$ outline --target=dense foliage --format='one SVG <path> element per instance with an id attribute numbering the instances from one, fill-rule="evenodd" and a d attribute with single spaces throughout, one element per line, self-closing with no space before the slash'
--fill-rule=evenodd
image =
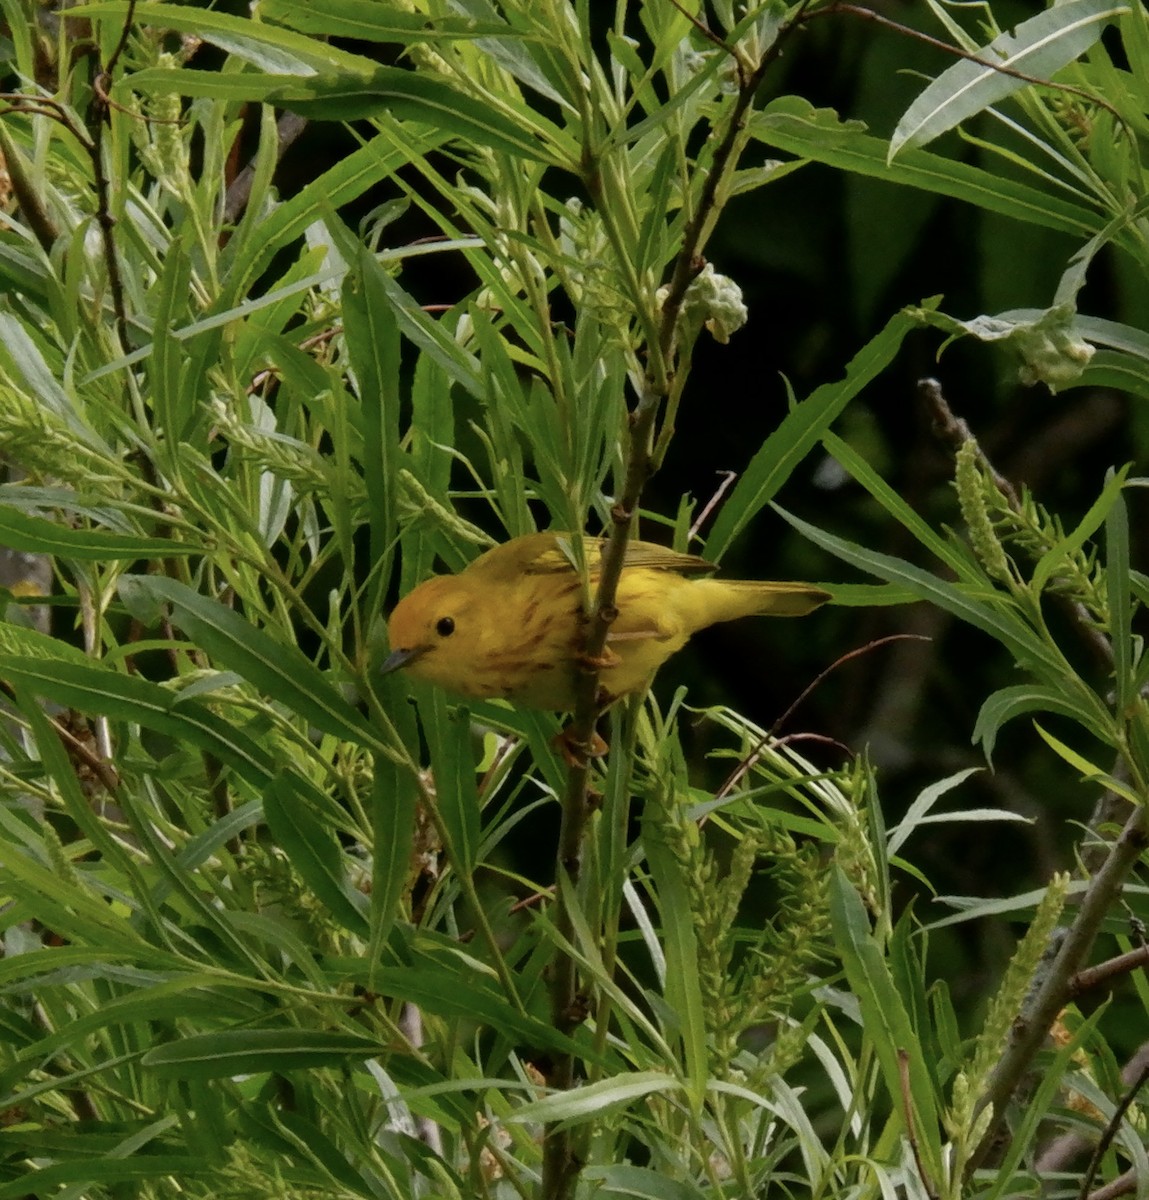
<path id="1" fill-rule="evenodd" d="M 1038 13 L 926 0 L 908 18 L 831 0 L 592 5 L 568 0 L 261 0 L 243 14 L 198 5 L 106 0 L 53 12 L 32 0 L 3 0 L 5 80 L 0 142 L 9 180 L 0 240 L 0 379 L 3 727 L 0 731 L 0 1197 L 961 1196 L 1144 1194 L 1145 889 L 1149 669 L 1136 617 L 1149 598 L 1137 462 L 1149 439 L 1149 16 L 1142 1 L 1066 0 Z M 390 604 L 434 570 L 457 570 L 487 546 L 539 527 L 607 535 L 601 582 L 587 592 L 586 661 L 601 652 L 626 543 L 637 532 L 749 576 L 816 579 L 835 605 L 795 625 L 743 623 L 706 634 L 662 673 L 650 695 L 599 713 L 589 670 L 561 753 L 561 716 L 457 699 L 380 670 Z M 602 760 L 569 753 L 598 726 L 611 744 Z"/>

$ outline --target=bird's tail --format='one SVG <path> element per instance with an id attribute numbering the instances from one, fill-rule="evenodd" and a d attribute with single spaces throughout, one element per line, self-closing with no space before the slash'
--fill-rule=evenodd
<path id="1" fill-rule="evenodd" d="M 693 580 L 689 586 L 695 600 L 703 601 L 702 607 L 708 618 L 697 627 L 754 615 L 785 616 L 793 617 L 803 616 L 813 611 L 831 598 L 829 593 L 812 585 L 800 582 L 748 581 L 713 579 Z"/>

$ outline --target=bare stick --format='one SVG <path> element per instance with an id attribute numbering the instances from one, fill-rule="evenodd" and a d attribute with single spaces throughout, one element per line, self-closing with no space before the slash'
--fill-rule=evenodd
<path id="1" fill-rule="evenodd" d="M 999 1148 L 1003 1130 L 1005 1108 L 1042 1046 L 1055 1019 L 1071 996 L 1071 982 L 1082 967 L 1104 918 L 1119 894 L 1129 873 L 1149 844 L 1149 814 L 1143 805 L 1134 810 L 1083 897 L 1080 908 L 1044 978 L 1030 994 L 1012 1028 L 1008 1045 L 989 1077 L 985 1092 L 979 1099 L 975 1113 L 992 1110 L 991 1122 L 967 1164 L 967 1177 Z"/>
<path id="2" fill-rule="evenodd" d="M 654 449 L 657 420 L 671 386 L 670 374 L 676 355 L 679 318 L 688 287 L 704 266 L 700 253 L 720 203 L 721 191 L 737 159 L 736 153 L 759 84 L 801 18 L 810 0 L 803 0 L 793 18 L 780 29 L 774 42 L 751 73 L 735 54 L 740 87 L 718 141 L 693 214 L 685 228 L 661 310 L 656 345 L 647 346 L 651 362 L 638 403 L 631 412 L 623 486 L 611 510 L 611 525 L 582 649 L 582 660 L 587 666 L 576 682 L 576 703 L 567 739 L 573 756 L 564 797 L 556 865 L 557 884 L 565 877 L 573 887 L 578 882 L 588 816 L 589 749 L 601 710 L 597 664 L 602 660 L 610 627 L 617 615 L 616 598 L 631 531 L 643 490 L 654 469 Z M 542 1200 L 571 1200 L 581 1167 L 570 1129 L 550 1124 L 544 1133 Z M 582 1020 L 585 1006 L 579 995 L 576 965 L 571 955 L 561 950 L 554 955 L 550 992 L 552 1024 L 567 1034 Z M 569 1089 L 574 1081 L 574 1060 L 570 1054 L 557 1053 L 547 1083 L 559 1090 Z M 573 936 L 573 921 L 561 886 L 556 886 L 555 928 L 564 942 Z M 597 194 L 598 164 L 588 160 L 585 169 L 591 194 Z"/>
<path id="3" fill-rule="evenodd" d="M 1136 1095 L 1149 1077 L 1149 1064 L 1146 1064 L 1123 1095 L 1099 1140 L 1084 1176 L 1079 1194 L 1079 1200 L 1087 1200 L 1090 1188 L 1102 1161 Z"/>

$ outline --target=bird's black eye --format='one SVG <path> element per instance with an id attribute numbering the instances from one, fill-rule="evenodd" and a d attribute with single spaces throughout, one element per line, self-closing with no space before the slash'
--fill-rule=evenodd
<path id="1" fill-rule="evenodd" d="M 453 618 L 449 617 L 442 617 L 436 623 L 435 628 L 438 635 L 444 638 L 449 637 L 455 630 L 455 622 Z"/>

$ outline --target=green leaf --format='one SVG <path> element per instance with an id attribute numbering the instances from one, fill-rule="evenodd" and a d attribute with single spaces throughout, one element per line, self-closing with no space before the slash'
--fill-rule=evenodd
<path id="1" fill-rule="evenodd" d="M 187 741 L 212 755 L 260 788 L 266 785 L 275 772 L 271 754 L 229 722 L 196 701 L 181 699 L 179 693 L 136 676 L 128 676 L 100 664 L 0 654 L 0 678 L 27 688 L 34 695 L 88 714 L 95 714 L 142 725 L 181 741 Z"/>
<path id="2" fill-rule="evenodd" d="M 526 106 L 516 112 L 518 119 L 458 89 L 444 79 L 397 67 L 375 66 L 368 73 L 356 66 L 340 70 L 325 69 L 322 74 L 289 74 L 254 71 L 226 73 L 158 67 L 146 68 L 125 78 L 131 90 L 148 94 L 168 94 L 274 105 L 319 120 L 351 121 L 386 115 L 404 122 L 416 122 L 445 132 L 466 145 L 477 145 L 527 160 L 574 169 L 578 152 L 564 133 Z"/>
<path id="3" fill-rule="evenodd" d="M 373 989 L 380 995 L 406 1001 L 423 1011 L 447 1020 L 461 1022 L 470 1030 L 477 1021 L 515 1043 L 576 1054 L 583 1060 L 604 1066 L 609 1059 L 596 1053 L 586 1044 L 558 1032 L 548 1023 L 519 1010 L 493 989 L 478 971 L 459 962 L 456 956 L 449 966 L 377 967 L 361 958 L 342 960 L 327 964 L 330 972 L 339 983 L 355 982 Z"/>
<path id="4" fill-rule="evenodd" d="M 370 534 L 370 560 L 381 588 L 389 582 L 398 519 L 397 504 L 398 475 L 400 464 L 400 340 L 398 324 L 387 292 L 380 278 L 385 272 L 373 256 L 360 245 L 356 272 L 348 277 L 341 296 L 346 342 L 357 383 L 363 421 L 362 469 L 368 495 Z"/>
<path id="5" fill-rule="evenodd" d="M 930 601 L 989 634 L 1008 648 L 1019 663 L 1059 681 L 1065 679 L 1065 668 L 1060 656 L 1038 637 L 1017 614 L 1013 602 L 986 584 L 980 589 L 967 585 L 959 587 L 906 562 L 851 543 L 819 529 L 775 505 L 775 511 L 817 545 L 847 562 L 892 583 L 912 589 L 919 597 Z"/>
<path id="6" fill-rule="evenodd" d="M 1108 0 L 1067 0 L 1018 25 L 1013 34 L 1003 34 L 976 53 L 981 63 L 964 60 L 947 69 L 923 91 L 901 118 L 890 142 L 889 157 L 892 161 L 903 148 L 921 147 L 973 115 L 1031 84 L 1015 76 L 1003 73 L 1002 68 L 1039 78 L 1048 78 L 1082 55 L 1101 35 L 1105 23 L 1129 10 L 1129 4 L 1115 4 Z"/>
<path id="7" fill-rule="evenodd" d="M 1084 725 L 1101 740 L 1108 741 L 1110 732 L 1104 724 L 1099 724 L 1098 718 L 1107 716 L 1103 709 L 1097 713 L 1085 712 L 1066 695 L 1065 691 L 1033 684 L 1021 684 L 1000 689 L 987 698 L 980 709 L 971 739 L 974 744 L 981 742 L 987 761 L 991 762 L 998 732 L 1005 723 L 1025 713 L 1037 711 L 1049 712 L 1064 716 Z"/>
<path id="8" fill-rule="evenodd" d="M 268 1072 L 280 1073 L 329 1067 L 337 1068 L 387 1053 L 390 1047 L 373 1039 L 341 1031 L 313 1029 L 243 1029 L 191 1035 L 149 1050 L 141 1060 L 141 1066 L 165 1077 L 209 1079 Z"/>
<path id="9" fill-rule="evenodd" d="M 703 1200 L 707 1194 L 694 1184 L 674 1179 L 664 1173 L 646 1168 L 619 1163 L 607 1166 L 588 1166 L 581 1173 L 581 1179 L 600 1185 L 594 1191 L 594 1196 L 631 1196 L 646 1200 Z"/>
<path id="10" fill-rule="evenodd" d="M 1081 549 L 1094 532 L 1105 522 L 1113 505 L 1119 501 L 1129 468 L 1125 467 L 1108 477 L 1101 493 L 1073 530 L 1044 554 L 1035 566 L 1030 585 L 1035 592 L 1042 592 L 1054 574 L 1069 557 Z"/>
<path id="11" fill-rule="evenodd" d="M 370 941 L 368 962 L 381 963 L 384 947 L 398 914 L 399 903 L 412 872 L 412 859 L 418 791 L 410 772 L 381 755 L 374 758 L 374 775 L 370 801 L 372 824 L 372 875 L 370 905 Z"/>
<path id="12" fill-rule="evenodd" d="M 195 417 L 198 399 L 197 385 L 207 387 L 207 373 L 192 375 L 187 369 L 187 353 L 173 333 L 187 309 L 192 273 L 191 261 L 178 234 L 169 245 L 156 293 L 152 354 L 149 363 L 149 382 L 154 399 L 156 432 L 161 436 L 162 452 L 169 457 L 180 453 L 187 425 Z"/>
<path id="13" fill-rule="evenodd" d="M 528 37 L 503 21 L 481 21 L 473 18 L 437 15 L 433 18 L 421 12 L 408 11 L 373 0 L 339 0 L 338 5 L 318 7 L 312 0 L 260 0 L 259 12 L 263 20 L 276 21 L 303 32 L 329 38 L 338 37 L 370 42 L 433 44 L 437 41 L 499 37 Z"/>
<path id="14" fill-rule="evenodd" d="M 317 72 L 342 69 L 369 72 L 375 65 L 372 60 L 337 48 L 326 41 L 309 37 L 263 22 L 197 6 L 178 4 L 139 2 L 132 6 L 124 0 L 84 5 L 85 17 L 133 18 L 136 22 L 193 35 L 270 74 L 310 76 Z M 134 87 L 135 80 L 147 70 L 123 76 L 117 82 L 128 89 Z M 214 72 L 188 70 L 187 74 L 206 75 Z"/>
<path id="15" fill-rule="evenodd" d="M 921 544 L 950 569 L 960 579 L 969 579 L 969 562 L 960 549 L 949 540 L 936 532 L 849 444 L 832 432 L 828 432 L 822 440 L 827 452 Z"/>
<path id="16" fill-rule="evenodd" d="M 749 121 L 749 132 L 767 144 L 835 168 L 950 197 L 1005 216 L 1076 235 L 1096 233 L 1103 220 L 1091 210 L 993 172 L 917 149 L 904 149 L 893 163 L 888 161 L 888 146 L 885 140 L 867 134 L 859 122 L 840 123 L 832 110 L 819 110 L 800 97 L 788 96 L 775 100 Z"/>
<path id="17" fill-rule="evenodd" d="M 924 820 L 932 807 L 949 791 L 959 786 L 981 768 L 968 768 L 924 788 L 911 804 L 903 820 L 888 833 L 887 848 L 887 855 L 892 858 L 908 838 Z M 952 814 L 946 819 L 952 819 L 962 814 Z"/>
<path id="18" fill-rule="evenodd" d="M 171 605 L 174 623 L 215 661 L 236 672 L 268 696 L 331 736 L 379 749 L 382 740 L 363 716 L 333 687 L 315 665 L 293 645 L 276 640 L 232 610 L 177 581 L 160 576 L 124 576 L 118 585 L 164 600 Z"/>
<path id="19" fill-rule="evenodd" d="M 204 552 L 205 546 L 158 538 L 150 538 L 98 529 L 76 528 L 22 512 L 0 500 L 0 544 L 11 550 L 83 561 L 130 560 L 199 554 Z"/>
<path id="20" fill-rule="evenodd" d="M 635 1100 L 653 1093 L 676 1092 L 682 1090 L 682 1083 L 669 1074 L 653 1071 L 629 1072 L 546 1097 L 517 1108 L 504 1119 L 509 1123 L 548 1123 L 558 1121 L 578 1122 L 630 1104 Z"/>
<path id="21" fill-rule="evenodd" d="M 421 709 L 435 784 L 436 803 L 447 831 L 452 864 L 457 871 L 470 874 L 476 865 L 480 840 L 480 803 L 477 790 L 474 753 L 469 710 L 452 703 L 439 688 L 429 688 L 429 704 Z"/>
<path id="22" fill-rule="evenodd" d="M 656 820 L 650 819 L 643 822 L 643 841 L 649 866 L 656 885 L 666 964 L 664 990 L 666 1001 L 677 1017 L 677 1032 L 682 1043 L 689 1096 L 696 1111 L 701 1109 L 709 1076 L 706 1034 L 706 1022 L 698 963 L 698 954 L 690 894 L 682 868 Z"/>
<path id="23" fill-rule="evenodd" d="M 1130 570 L 1130 543 L 1128 514 L 1123 496 L 1119 491 L 1106 516 L 1106 558 L 1105 577 L 1108 612 L 1108 631 L 1113 653 L 1117 711 L 1124 715 L 1135 698 L 1136 690 Z M 1118 483 L 1122 477 L 1110 471 L 1110 480 Z"/>
<path id="24" fill-rule="evenodd" d="M 1144 400 L 1149 400 L 1149 362 L 1145 358 L 1118 351 L 1097 350 L 1077 381 L 1077 386 L 1095 388 L 1111 388 L 1125 392 Z"/>
<path id="25" fill-rule="evenodd" d="M 830 885 L 831 923 L 848 981 L 861 1007 L 862 1025 L 877 1054 L 898 1125 L 905 1130 L 907 1103 L 913 1115 L 913 1132 L 927 1171 L 934 1182 L 942 1180 L 942 1153 L 934 1088 L 904 1003 L 873 934 L 860 897 L 840 868 L 833 868 Z"/>
<path id="26" fill-rule="evenodd" d="M 166 1186 L 163 1181 L 171 1179 L 194 1179 L 204 1175 L 213 1164 L 200 1157 L 172 1154 L 135 1154 L 130 1157 L 110 1156 L 102 1145 L 99 1151 L 92 1149 L 91 1156 L 77 1161 L 58 1162 L 37 1167 L 34 1171 L 23 1172 L 15 1179 L 0 1185 L 0 1200 L 25 1200 L 32 1195 L 62 1195 L 66 1193 L 47 1190 L 69 1185 L 68 1195 L 92 1195 L 91 1185 L 103 1185 L 121 1191 L 117 1185 L 141 1184 L 154 1179 L 159 1188 Z"/>
<path id="27" fill-rule="evenodd" d="M 892 361 L 905 337 L 914 327 L 914 321 L 899 313 L 853 358 L 842 381 L 822 386 L 791 410 L 756 454 L 725 502 L 707 539 L 703 556 L 717 563 L 738 534 L 774 496 L 848 403 Z"/>
<path id="28" fill-rule="evenodd" d="M 1083 782 L 1100 784 L 1128 800 L 1132 805 L 1136 806 L 1142 803 L 1142 799 L 1136 792 L 1051 734 L 1035 721 L 1034 727 L 1045 742 L 1061 759 L 1080 773 Z"/>
<path id="29" fill-rule="evenodd" d="M 292 776 L 281 772 L 264 793 L 264 814 L 269 828 L 277 843 L 286 853 L 299 874 L 332 915 L 346 928 L 360 936 L 365 936 L 368 930 L 366 897 L 349 883 L 346 868 L 347 859 L 335 835 L 317 820 L 306 798 L 301 794 Z"/>

